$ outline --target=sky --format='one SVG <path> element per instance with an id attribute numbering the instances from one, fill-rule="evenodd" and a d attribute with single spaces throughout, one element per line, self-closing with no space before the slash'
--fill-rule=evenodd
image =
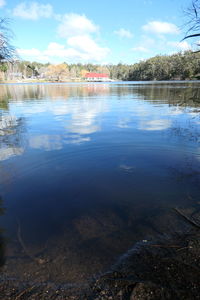
<path id="1" fill-rule="evenodd" d="M 10 26 L 14 33 L 14 37 L 12 42 L 15 46 L 21 59 L 46 63 L 48 62 L 56 64 L 64 62 L 71 63 L 83 63 L 114 64 L 121 63 L 132 64 L 156 55 L 161 55 L 170 54 L 191 49 L 191 41 L 187 40 L 182 41 L 187 29 L 183 26 L 186 22 L 185 11 L 191 4 L 191 0 L 170 0 L 166 1 L 162 0 L 103 0 L 99 1 L 95 0 L 60 0 L 25 1 L 9 0 L 0 0 L 0 18 L 10 18 Z"/>

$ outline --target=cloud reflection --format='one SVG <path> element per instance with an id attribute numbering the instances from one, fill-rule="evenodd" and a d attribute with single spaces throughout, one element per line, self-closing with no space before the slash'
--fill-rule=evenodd
<path id="1" fill-rule="evenodd" d="M 134 171 L 135 167 L 131 165 L 125 164 L 120 164 L 119 168 L 121 168 L 119 169 L 127 173 L 132 173 Z"/>
<path id="2" fill-rule="evenodd" d="M 172 123 L 172 121 L 170 120 L 163 119 L 160 119 L 156 120 L 144 121 L 140 122 L 139 126 L 139 130 L 154 131 L 158 131 L 165 130 L 171 127 Z"/>
<path id="3" fill-rule="evenodd" d="M 89 137 L 83 137 L 79 135 L 72 135 L 68 137 L 67 136 L 67 140 L 65 140 L 65 144 L 80 144 L 91 141 L 91 138 Z"/>
<path id="4" fill-rule="evenodd" d="M 79 102 L 79 105 L 73 105 L 71 108 L 71 118 L 65 126 L 66 131 L 69 133 L 77 134 L 81 136 L 89 135 L 96 132 L 101 130 L 100 120 L 98 123 L 98 117 L 99 117 L 108 110 L 108 108 L 106 104 L 102 101 L 95 101 L 91 100 L 84 100 L 83 102 Z"/>
<path id="5" fill-rule="evenodd" d="M 34 149 L 42 149 L 46 151 L 58 150 L 62 149 L 62 144 L 61 137 L 58 135 L 40 135 L 36 136 L 32 136 L 29 140 L 29 146 Z"/>
<path id="6" fill-rule="evenodd" d="M 0 151 L 0 161 L 6 160 L 14 156 L 23 154 L 24 150 L 23 148 L 12 147 L 9 147 L 5 148 L 1 148 Z"/>
<path id="7" fill-rule="evenodd" d="M 29 139 L 29 146 L 34 149 L 42 149 L 46 151 L 61 150 L 64 146 L 64 144 L 79 144 L 91 141 L 91 134 L 101 130 L 100 118 L 101 114 L 107 111 L 107 106 L 104 102 L 86 99 L 84 99 L 75 104 L 73 101 L 62 103 L 62 105 L 58 104 L 54 104 L 49 109 L 53 115 L 53 120 L 60 129 L 60 135 L 51 133 L 53 130 L 49 131 L 39 135 L 31 136 Z"/>
<path id="8" fill-rule="evenodd" d="M 124 119 L 120 119 L 117 125 L 118 129 L 119 128 L 125 129 L 123 128 L 128 128 L 131 126 L 129 124 L 131 120 L 130 118 L 122 118 Z"/>

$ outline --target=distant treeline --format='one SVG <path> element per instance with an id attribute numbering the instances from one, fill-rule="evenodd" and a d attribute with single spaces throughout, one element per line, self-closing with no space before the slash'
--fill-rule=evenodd
<path id="1" fill-rule="evenodd" d="M 0 70 L 4 75 L 4 79 L 25 78 L 31 78 L 31 77 L 57 80 L 61 80 L 81 78 L 88 72 L 108 73 L 111 79 L 120 80 L 142 81 L 157 80 L 183 80 L 200 79 L 200 53 L 195 53 L 191 51 L 185 51 L 187 52 L 170 55 L 158 55 L 152 58 L 130 65 L 120 63 L 116 65 L 109 64 L 105 65 L 91 64 L 90 63 L 86 64 L 71 64 L 66 62 L 56 65 L 51 65 L 50 63 L 44 64 L 36 62 L 22 61 L 15 62 L 14 64 L 0 64 Z"/>
<path id="2" fill-rule="evenodd" d="M 191 51 L 187 51 L 187 52 L 170 55 L 158 55 L 152 58 L 130 65 L 119 64 L 115 66 L 108 66 L 110 69 L 111 78 L 116 78 L 121 80 L 140 81 L 163 80 L 183 80 L 200 79 L 200 53 L 195 53 Z"/>
<path id="3" fill-rule="evenodd" d="M 187 52 L 175 54 L 168 56 L 157 56 L 130 66 L 129 75 L 128 73 L 126 79 L 131 80 L 183 80 L 200 79 L 200 53 L 195 53 L 191 51 L 187 51 Z"/>

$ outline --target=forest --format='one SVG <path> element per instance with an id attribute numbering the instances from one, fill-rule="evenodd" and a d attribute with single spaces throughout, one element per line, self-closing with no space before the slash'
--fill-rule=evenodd
<path id="1" fill-rule="evenodd" d="M 0 67 L 1 75 L 1 79 L 7 81 L 5 80 L 25 79 L 29 78 L 36 79 L 40 79 L 56 81 L 81 80 L 87 72 L 96 72 L 109 74 L 110 78 L 114 80 L 133 81 L 151 81 L 174 80 L 191 80 L 200 79 L 200 53 L 196 53 L 191 51 L 187 51 L 169 55 L 159 55 L 130 65 L 121 63 L 116 65 L 110 64 L 105 65 L 89 64 L 80 64 L 82 63 L 72 64 L 69 62 L 64 62 L 61 64 L 54 65 L 49 63 L 44 64 L 36 62 L 22 61 L 18 60 L 13 63 L 1 63 Z"/>

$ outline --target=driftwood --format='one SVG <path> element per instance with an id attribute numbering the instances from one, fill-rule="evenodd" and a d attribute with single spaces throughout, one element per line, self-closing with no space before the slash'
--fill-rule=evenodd
<path id="1" fill-rule="evenodd" d="M 151 244 L 147 246 L 151 247 L 164 248 L 180 248 L 180 246 L 178 245 L 166 245 L 162 244 L 164 245 L 160 244 L 152 244 L 151 246 Z"/>
<path id="2" fill-rule="evenodd" d="M 193 220 L 183 213 L 177 208 L 174 208 L 175 212 L 183 218 L 192 225 L 197 228 L 200 229 L 200 225 L 194 220 Z"/>
<path id="3" fill-rule="evenodd" d="M 22 238 L 21 232 L 21 228 L 19 220 L 17 219 L 18 226 L 17 230 L 17 234 L 18 240 L 22 248 L 26 255 L 38 264 L 40 264 L 40 265 L 45 263 L 47 261 L 43 260 L 45 259 L 37 258 L 32 254 L 30 252 L 26 246 Z"/>
<path id="4" fill-rule="evenodd" d="M 35 287 L 36 286 L 32 286 L 30 287 L 29 287 L 21 292 L 20 291 L 20 295 L 19 293 L 15 298 L 15 300 L 19 300 L 22 298 L 20 297 L 26 296 L 24 295 L 32 291 Z"/>

